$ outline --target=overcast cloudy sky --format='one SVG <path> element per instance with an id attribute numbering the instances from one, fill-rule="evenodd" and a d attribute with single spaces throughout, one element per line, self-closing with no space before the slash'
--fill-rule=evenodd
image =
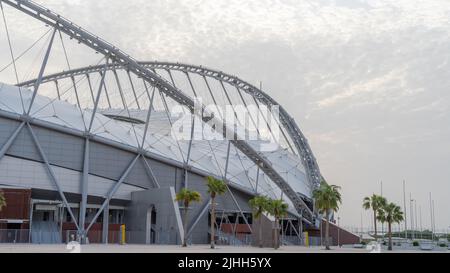
<path id="1" fill-rule="evenodd" d="M 262 81 L 264 90 L 284 106 L 295 119 L 309 140 L 322 172 L 329 182 L 342 186 L 343 204 L 339 213 L 342 225 L 359 226 L 362 212 L 361 203 L 363 197 L 380 191 L 380 181 L 383 180 L 383 194 L 389 199 L 403 205 L 402 194 L 402 179 L 407 181 L 407 194 L 411 193 L 421 208 L 424 228 L 430 226 L 428 195 L 431 190 L 435 201 L 436 225 L 443 230 L 450 226 L 450 65 L 450 1 L 446 0 L 372 0 L 310 0 L 195 0 L 187 1 L 173 0 L 133 1 L 109 0 L 43 1 L 38 2 L 60 13 L 141 60 L 164 60 L 199 64 L 225 71 L 257 84 Z M 363 212 L 364 226 L 370 225 L 370 214 Z"/>

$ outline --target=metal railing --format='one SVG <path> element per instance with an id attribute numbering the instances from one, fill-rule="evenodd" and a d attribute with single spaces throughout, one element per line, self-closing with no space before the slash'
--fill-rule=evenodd
<path id="1" fill-rule="evenodd" d="M 281 241 L 282 245 L 290 245 L 303 246 L 304 244 L 304 239 L 297 236 L 284 235 L 282 236 L 281 237 Z"/>
<path id="2" fill-rule="evenodd" d="M 243 233 L 237 234 L 232 234 L 217 230 L 216 233 L 216 244 L 221 245 L 243 246 L 247 246 L 252 244 L 252 235 L 250 234 L 241 234 Z"/>
<path id="3" fill-rule="evenodd" d="M 309 245 L 312 246 L 321 246 L 325 245 L 325 237 L 315 236 L 309 236 Z M 337 243 L 335 243 L 332 237 L 328 237 L 329 239 L 330 245 L 337 245 Z"/>
<path id="4" fill-rule="evenodd" d="M 155 231 L 150 234 L 150 238 L 148 238 L 148 244 L 175 244 L 181 243 L 179 235 L 174 231 Z M 147 231 L 125 231 L 125 243 L 135 244 L 145 244 L 147 240 Z M 101 230 L 91 230 L 88 234 L 87 243 L 104 243 L 103 233 Z M 118 230 L 113 231 L 109 230 L 107 240 L 109 244 L 118 244 L 122 242 L 122 232 Z M 63 233 L 65 238 L 64 242 L 74 241 L 79 241 L 79 237 L 76 230 L 68 230 Z M 189 245 L 192 240 L 188 240 Z"/>
<path id="5" fill-rule="evenodd" d="M 39 241 L 39 238 L 48 238 L 55 235 L 54 232 L 32 230 L 31 237 L 29 229 L 0 229 L 0 243 L 31 243 L 35 242 L 46 243 L 53 243 L 51 242 Z M 231 234 L 220 231 L 216 231 L 216 244 L 220 245 L 243 246 L 250 246 L 253 242 L 253 238 L 251 234 Z M 181 244 L 180 236 L 176 232 L 170 231 L 156 231 L 151 233 L 149 244 L 158 244 L 162 245 L 173 244 Z M 135 243 L 142 244 L 146 242 L 146 231 L 125 231 L 125 243 Z M 80 241 L 80 237 L 76 230 L 65 230 L 60 234 L 56 234 L 61 237 L 60 243 L 68 243 L 72 241 Z M 88 234 L 87 243 L 95 244 L 96 243 L 103 243 L 103 232 L 100 230 L 91 230 Z M 280 236 L 282 245 L 304 245 L 304 240 L 296 236 L 288 236 Z M 108 233 L 108 244 L 120 244 L 122 237 L 121 231 L 110 231 Z M 310 245 L 320 245 L 320 237 L 310 237 Z M 188 240 L 188 244 L 192 244 L 191 236 Z M 38 238 L 33 238 L 33 236 Z"/>

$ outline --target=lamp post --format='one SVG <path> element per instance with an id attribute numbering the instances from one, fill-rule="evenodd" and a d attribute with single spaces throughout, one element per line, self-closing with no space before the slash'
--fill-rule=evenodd
<path id="1" fill-rule="evenodd" d="M 403 195 L 404 211 L 404 217 L 405 233 L 405 239 L 406 241 L 408 237 L 407 234 L 407 217 L 406 213 L 407 215 L 406 208 L 406 200 L 405 187 L 405 183 L 406 183 L 404 179 L 403 181 Z"/>
<path id="2" fill-rule="evenodd" d="M 420 224 L 420 231 L 421 235 L 420 238 L 423 239 L 423 231 L 422 218 L 421 207 L 419 204 L 419 212 L 420 218 L 419 216 Z"/>
<path id="3" fill-rule="evenodd" d="M 434 241 L 434 237 L 433 220 L 433 214 L 432 199 L 432 195 L 430 191 L 429 195 L 430 209 L 430 224 L 431 236 L 431 240 Z"/>
<path id="4" fill-rule="evenodd" d="M 417 200 L 414 200 L 414 204 L 415 218 L 415 230 L 417 231 L 419 229 L 418 226 L 418 221 L 417 206 Z"/>
<path id="5" fill-rule="evenodd" d="M 383 183 L 384 182 L 380 181 L 380 196 L 383 197 Z M 381 222 L 381 233 L 384 238 L 384 222 Z M 376 233 L 375 236 L 376 237 L 377 237 Z"/>
<path id="6" fill-rule="evenodd" d="M 411 226 L 412 232 L 411 231 L 412 239 L 413 241 L 415 238 L 414 221 L 413 205 L 414 199 L 412 199 L 412 196 L 410 192 L 410 216 Z"/>

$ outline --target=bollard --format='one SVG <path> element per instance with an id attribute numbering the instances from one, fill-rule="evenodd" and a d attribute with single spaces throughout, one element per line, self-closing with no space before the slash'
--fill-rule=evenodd
<path id="1" fill-rule="evenodd" d="M 125 234 L 125 226 L 124 224 L 120 226 L 121 236 L 120 244 L 123 245 L 124 245 L 126 241 Z"/>
<path id="2" fill-rule="evenodd" d="M 309 247 L 309 238 L 307 230 L 306 232 L 302 233 L 304 234 L 305 242 L 305 246 L 308 247 Z"/>

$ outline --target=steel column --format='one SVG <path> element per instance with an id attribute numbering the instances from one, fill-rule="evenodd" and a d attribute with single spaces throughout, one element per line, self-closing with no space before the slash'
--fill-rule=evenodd
<path id="1" fill-rule="evenodd" d="M 80 233 L 81 237 L 81 242 L 84 243 L 85 241 L 85 236 L 87 236 L 88 235 L 84 233 L 85 229 L 85 221 L 87 202 L 88 191 L 89 169 L 89 163 L 90 153 L 89 149 L 90 144 L 89 137 L 88 135 L 85 140 L 85 147 L 84 152 L 83 167 L 82 178 L 80 188 L 81 196 L 79 220 L 79 225 L 81 229 Z"/>
<path id="2" fill-rule="evenodd" d="M 102 243 L 107 244 L 108 244 L 109 234 L 109 202 L 108 202 L 103 212 L 102 232 Z"/>

